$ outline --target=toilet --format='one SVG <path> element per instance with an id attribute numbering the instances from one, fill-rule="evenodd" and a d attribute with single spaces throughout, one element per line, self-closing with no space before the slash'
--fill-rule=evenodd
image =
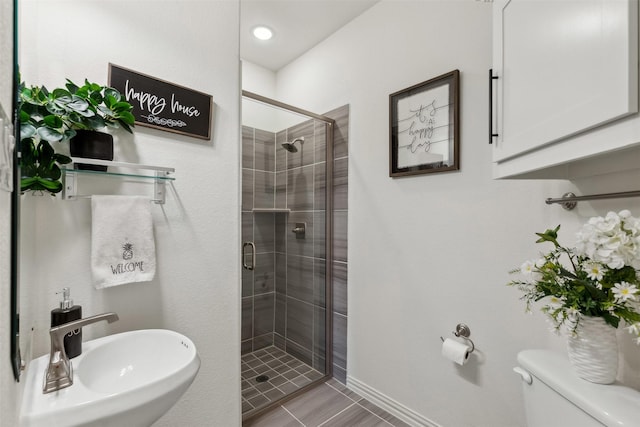
<path id="1" fill-rule="evenodd" d="M 579 378 L 574 372 L 566 355 L 548 350 L 524 350 L 519 353 L 517 358 L 519 366 L 513 369 L 522 377 L 524 403 L 527 427 L 635 427 L 640 426 L 640 392 L 616 383 L 608 385 L 595 384 Z"/>

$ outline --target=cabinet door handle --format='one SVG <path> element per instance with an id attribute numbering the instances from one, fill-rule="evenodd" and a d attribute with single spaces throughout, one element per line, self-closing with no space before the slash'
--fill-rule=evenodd
<path id="1" fill-rule="evenodd" d="M 500 77 L 493 75 L 493 71 L 491 68 L 489 71 L 489 144 L 492 144 L 493 138 L 499 136 L 499 134 L 493 132 L 493 80 Z"/>
<path id="2" fill-rule="evenodd" d="M 254 270 L 255 266 L 256 253 L 255 244 L 252 242 L 244 242 L 243 245 L 242 249 L 243 255 L 242 253 L 243 261 L 243 268 L 249 270 Z M 247 253 L 246 248 L 248 247 L 252 248 L 250 252 L 251 256 L 250 262 L 247 262 Z"/>

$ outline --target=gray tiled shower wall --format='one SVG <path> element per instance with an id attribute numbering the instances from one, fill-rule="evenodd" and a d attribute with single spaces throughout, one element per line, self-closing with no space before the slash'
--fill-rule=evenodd
<path id="1" fill-rule="evenodd" d="M 325 301 L 324 283 L 326 256 L 324 232 L 325 222 L 325 169 L 326 165 L 325 126 L 322 122 L 311 120 L 276 133 L 243 126 L 243 158 L 242 242 L 253 241 L 256 246 L 256 268 L 252 271 L 243 269 L 242 292 L 242 354 L 272 345 L 275 345 L 317 369 L 324 371 Z M 347 270 L 348 105 L 324 114 L 336 120 L 334 132 L 334 237 L 333 241 L 334 297 L 333 306 L 334 376 L 342 382 L 346 380 Z M 303 145 L 297 144 L 298 153 L 289 153 L 279 144 L 304 136 Z M 253 208 L 289 208 L 291 213 L 252 213 Z M 306 223 L 306 238 L 298 239 L 291 231 L 298 222 Z"/>

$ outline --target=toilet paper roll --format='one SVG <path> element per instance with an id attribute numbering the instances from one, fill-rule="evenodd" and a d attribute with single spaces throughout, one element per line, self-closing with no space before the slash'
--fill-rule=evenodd
<path id="1" fill-rule="evenodd" d="M 442 347 L 442 355 L 446 358 L 460 365 L 463 365 L 467 362 L 471 348 L 470 346 L 464 343 L 459 342 L 455 340 L 448 338 L 444 340 Z"/>

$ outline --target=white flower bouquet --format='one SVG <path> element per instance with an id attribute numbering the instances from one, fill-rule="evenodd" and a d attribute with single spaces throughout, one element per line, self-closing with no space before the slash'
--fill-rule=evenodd
<path id="1" fill-rule="evenodd" d="M 535 301 L 542 304 L 541 310 L 549 316 L 557 332 L 564 325 L 575 336 L 582 316 L 600 317 L 616 329 L 622 319 L 626 324 L 626 329 L 636 337 L 636 342 L 640 345 L 640 280 L 638 274 L 640 267 L 640 219 L 633 217 L 629 211 L 625 210 L 618 213 L 610 212 L 604 217 L 592 217 L 578 233 L 575 248 L 562 247 L 557 240 L 559 227 L 535 234 L 539 236 L 537 243 L 550 242 L 555 248 L 537 259 L 524 262 L 520 268 L 511 273 L 521 273 L 522 279 L 510 281 L 507 285 L 516 287 L 524 293 L 521 299 L 525 301 L 527 311 L 531 311 L 531 306 Z"/>

